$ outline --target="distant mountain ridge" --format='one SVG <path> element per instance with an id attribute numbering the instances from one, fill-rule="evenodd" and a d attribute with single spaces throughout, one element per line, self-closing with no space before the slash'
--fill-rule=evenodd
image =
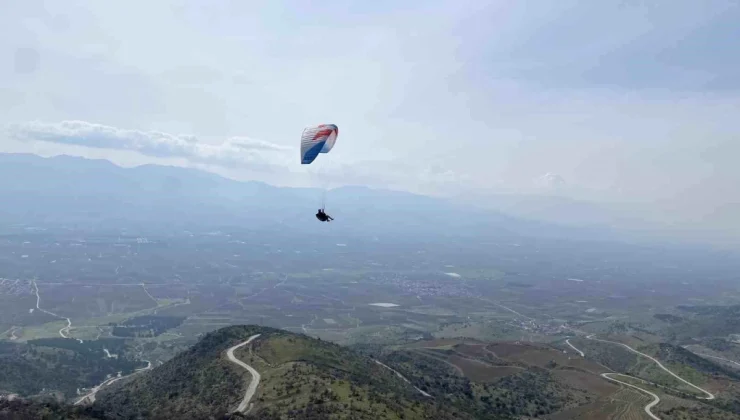
<path id="1" fill-rule="evenodd" d="M 0 194 L 5 201 L 0 208 L 0 223 L 32 224 L 38 223 L 109 227 L 136 225 L 182 228 L 193 226 L 216 229 L 227 226 L 321 234 L 340 231 L 348 234 L 405 237 L 410 235 L 459 236 L 493 235 L 500 237 L 512 236 L 611 237 L 608 231 L 559 226 L 555 224 L 520 219 L 489 210 L 481 210 L 441 199 L 402 192 L 372 189 L 365 187 L 341 187 L 327 192 L 327 212 L 337 219 L 328 226 L 317 222 L 313 216 L 322 194 L 320 189 L 275 187 L 256 181 L 239 182 L 195 169 L 153 165 L 124 168 L 107 161 L 65 156 L 45 158 L 29 154 L 0 154 L 0 178 L 9 181 L 0 183 Z"/>

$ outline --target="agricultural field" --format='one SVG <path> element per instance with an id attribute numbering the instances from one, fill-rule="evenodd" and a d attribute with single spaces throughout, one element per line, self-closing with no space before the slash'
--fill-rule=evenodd
<path id="1" fill-rule="evenodd" d="M 240 323 L 272 327 L 367 351 L 407 377 L 423 392 L 449 394 L 437 382 L 442 381 L 457 395 L 448 402 L 462 406 L 473 404 L 477 411 L 555 418 L 645 418 L 644 408 L 652 399 L 644 393 L 600 376 L 606 373 L 623 373 L 662 398 L 653 411 L 733 413 L 740 399 L 736 388 L 740 378 L 740 344 L 727 325 L 735 321 L 733 285 L 716 280 L 714 288 L 700 287 L 690 278 L 652 281 L 646 293 L 645 277 L 656 270 L 647 260 L 626 273 L 621 262 L 586 256 L 578 259 L 551 248 L 547 257 L 543 244 L 496 245 L 496 258 L 467 244 L 395 245 L 388 249 L 360 240 L 323 248 L 323 258 L 315 259 L 316 239 L 256 238 L 252 232 L 165 234 L 161 236 L 40 234 L 30 239 L 19 236 L 0 238 L 6 264 L 0 271 L 0 340 L 27 345 L 52 338 L 96 347 L 113 339 L 123 340 L 125 347 L 117 353 L 157 367 L 213 330 Z M 620 344 L 627 345 L 663 362 L 672 372 L 718 396 L 711 402 L 696 399 L 701 393 Z M 526 403 L 518 399 L 521 394 L 532 396 Z M 522 392 L 502 393 L 501 387 Z"/>

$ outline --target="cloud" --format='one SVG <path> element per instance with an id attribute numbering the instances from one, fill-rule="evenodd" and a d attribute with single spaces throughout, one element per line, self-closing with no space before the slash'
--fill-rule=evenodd
<path id="1" fill-rule="evenodd" d="M 553 190 L 557 190 L 563 187 L 567 184 L 564 178 L 558 174 L 549 172 L 536 178 L 534 181 L 535 186 L 539 188 Z"/>
<path id="2" fill-rule="evenodd" d="M 99 150 L 112 156 L 117 151 L 134 152 L 144 157 L 160 159 L 183 159 L 192 166 L 238 179 L 260 178 L 266 181 L 289 185 L 336 187 L 344 185 L 364 185 L 382 188 L 409 190 L 421 193 L 438 193 L 461 189 L 460 185 L 467 182 L 466 176 L 450 169 L 438 162 L 420 165 L 411 164 L 398 159 L 380 160 L 369 159 L 359 160 L 344 160 L 339 152 L 333 151 L 330 159 L 323 155 L 314 165 L 298 165 L 298 149 L 264 140 L 241 136 L 231 137 L 219 143 L 209 143 L 194 135 L 127 129 L 83 121 L 64 121 L 53 123 L 33 121 L 12 124 L 7 128 L 10 137 L 21 142 L 40 142 L 57 145 L 66 148 L 77 146 Z M 261 178 L 259 172 L 270 176 Z"/>
<path id="3" fill-rule="evenodd" d="M 294 149 L 292 148 L 282 145 L 278 145 L 267 141 L 245 137 L 234 137 L 229 140 L 235 147 L 246 150 L 255 150 L 278 151 L 290 151 Z"/>
<path id="4" fill-rule="evenodd" d="M 207 143 L 192 135 L 173 134 L 156 131 L 144 131 L 120 128 L 83 121 L 64 121 L 56 123 L 49 123 L 35 121 L 9 125 L 9 133 L 12 138 L 22 141 L 38 141 L 103 149 L 133 151 L 143 155 L 158 158 L 184 158 L 193 163 L 210 164 L 228 167 L 248 165 L 253 169 L 258 168 L 267 169 L 278 166 L 286 166 L 294 150 L 290 147 L 274 144 L 267 141 L 245 137 L 232 137 L 218 144 Z"/>

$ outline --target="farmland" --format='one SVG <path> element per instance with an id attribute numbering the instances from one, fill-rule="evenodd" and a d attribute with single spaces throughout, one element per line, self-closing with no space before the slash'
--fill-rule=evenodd
<path id="1" fill-rule="evenodd" d="M 4 263 L 0 287 L 2 339 L 18 344 L 47 339 L 66 339 L 93 345 L 117 338 L 124 345 L 119 354 L 159 366 L 212 330 L 235 324 L 255 324 L 283 329 L 368 351 L 430 394 L 457 391 L 450 404 L 474 404 L 478 411 L 571 418 L 642 418 L 649 396 L 599 376 L 612 371 L 637 378 L 662 397 L 656 410 L 733 412 L 740 398 L 734 385 L 738 379 L 738 345 L 718 327 L 733 316 L 732 284 L 716 279 L 715 288 L 699 287 L 691 279 L 652 281 L 651 287 L 662 292 L 644 293 L 643 275 L 653 269 L 633 261 L 634 272 L 618 282 L 613 279 L 625 263 L 588 259 L 575 263 L 568 255 L 548 256 L 531 251 L 543 245 L 529 244 L 529 250 L 500 243 L 495 258 L 466 244 L 393 244 L 392 251 L 367 241 L 345 241 L 345 246 L 327 246 L 312 238 L 257 237 L 247 232 L 187 232 L 145 237 L 129 233 L 41 232 L 7 234 L 0 242 Z M 697 391 L 624 347 L 586 338 L 591 335 L 634 347 L 660 360 L 681 377 L 718 395 L 714 402 L 697 401 Z M 684 324 L 710 335 L 687 338 L 677 333 Z M 697 299 L 714 303 L 708 310 L 687 303 Z M 532 391 L 530 403 L 518 399 Z M 502 386 L 522 392 L 504 393 Z M 321 250 L 321 259 L 310 256 Z"/>

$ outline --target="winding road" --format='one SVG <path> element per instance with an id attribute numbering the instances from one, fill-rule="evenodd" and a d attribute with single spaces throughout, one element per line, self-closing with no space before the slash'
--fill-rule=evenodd
<path id="1" fill-rule="evenodd" d="M 250 402 L 255 393 L 261 377 L 259 373 L 255 369 L 238 359 L 234 355 L 234 351 L 239 348 L 251 343 L 254 339 L 258 338 L 261 334 L 257 334 L 250 337 L 245 341 L 232 347 L 227 350 L 227 356 L 230 361 L 246 369 L 253 376 L 248 386 L 243 399 L 235 411 L 243 413 L 248 412 L 251 407 Z"/>
<path id="2" fill-rule="evenodd" d="M 413 385 L 410 381 L 397 371 L 381 362 L 377 360 L 373 359 L 376 363 L 382 366 L 396 374 L 397 376 L 407 383 L 411 385 L 421 394 L 426 397 L 431 397 L 433 398 L 431 394 L 428 393 Z"/>
<path id="3" fill-rule="evenodd" d="M 629 387 L 636 389 L 653 397 L 653 401 L 645 406 L 644 409 L 647 415 L 656 420 L 662 420 L 652 413 L 650 410 L 660 402 L 660 398 L 655 394 L 642 388 L 636 386 L 613 378 L 612 379 L 611 375 L 616 375 L 628 377 L 633 378 L 630 376 L 617 373 L 604 373 L 600 375 L 606 379 L 620 384 Z"/>
<path id="4" fill-rule="evenodd" d="M 34 287 L 37 300 L 36 301 L 36 309 L 47 314 L 67 321 L 67 326 L 60 329 L 59 334 L 62 338 L 69 339 L 70 330 L 72 326 L 71 319 L 67 317 L 64 317 L 52 312 L 48 311 L 44 309 L 40 308 L 40 296 L 39 289 L 37 285 L 35 279 L 32 283 Z M 76 339 L 81 343 L 82 343 L 82 340 Z M 65 335 L 64 330 L 67 334 Z"/>
<path id="5" fill-rule="evenodd" d="M 570 343 L 569 339 L 566 339 L 565 341 L 568 346 L 569 346 L 578 353 L 579 353 L 581 357 L 585 357 L 585 354 L 580 350 L 575 347 Z"/>
<path id="6" fill-rule="evenodd" d="M 108 386 L 116 382 L 129 377 L 138 373 L 149 370 L 153 367 L 150 361 L 143 360 L 147 362 L 147 367 L 135 369 L 131 374 L 124 376 L 120 376 L 112 377 L 107 379 L 97 386 L 93 387 L 88 394 L 84 395 L 75 402 L 74 405 L 80 405 L 84 403 L 89 403 L 91 404 L 95 402 L 96 395 L 103 387 Z"/>
<path id="7" fill-rule="evenodd" d="M 615 382 L 628 387 L 632 388 L 649 395 L 653 397 L 653 401 L 648 404 L 644 407 L 644 410 L 648 416 L 655 420 L 662 420 L 652 413 L 651 409 L 657 405 L 660 401 L 660 397 L 653 393 L 649 391 L 639 387 L 619 380 L 611 377 L 613 375 L 617 375 L 627 377 L 645 382 L 637 378 L 631 376 L 617 373 L 602 373 L 600 376 L 610 381 Z M 585 357 L 585 353 L 578 349 L 569 342 L 569 339 L 566 339 L 566 343 L 574 350 L 579 353 L 583 357 Z M 598 340 L 601 341 L 606 341 L 604 340 Z"/>
<path id="8" fill-rule="evenodd" d="M 599 339 L 593 338 L 593 333 L 585 338 L 592 340 L 619 345 L 625 348 L 634 353 L 642 356 L 651 360 L 659 366 L 663 370 L 678 380 L 687 385 L 699 391 L 708 397 L 696 397 L 698 398 L 708 400 L 712 400 L 716 397 L 711 393 L 693 384 L 677 375 L 668 369 L 659 361 L 651 356 L 636 350 L 633 348 L 623 343 Z"/>

